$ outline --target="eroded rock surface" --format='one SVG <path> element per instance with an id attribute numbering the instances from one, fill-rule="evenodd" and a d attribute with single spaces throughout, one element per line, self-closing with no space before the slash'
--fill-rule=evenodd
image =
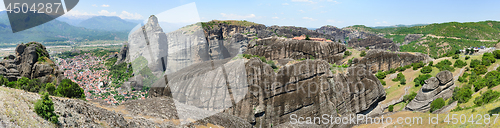
<path id="1" fill-rule="evenodd" d="M 325 60 L 330 63 L 336 63 L 343 59 L 343 53 L 346 49 L 345 45 L 338 43 L 329 43 L 312 41 L 302 40 L 294 40 L 283 38 L 276 38 L 268 38 L 260 40 L 255 42 L 255 45 L 253 42 L 249 45 L 249 49 L 244 53 L 248 54 L 257 55 L 265 57 L 268 59 L 274 60 L 287 59 L 287 58 L 296 60 L 301 59 L 320 59 Z"/>
<path id="2" fill-rule="evenodd" d="M 428 56 L 428 55 L 420 53 L 413 53 L 397 52 L 393 52 L 382 50 L 375 49 L 373 50 L 369 50 L 366 55 L 366 56 L 361 59 L 355 58 L 353 61 L 353 65 L 366 65 L 366 68 L 375 73 L 380 70 L 385 71 L 408 65 L 411 65 L 412 63 L 421 62 L 427 63 L 433 60 L 433 59 Z"/>
<path id="3" fill-rule="evenodd" d="M 422 38 L 423 34 L 409 34 L 406 36 L 405 37 L 404 41 L 402 45 L 404 45 L 408 44 L 413 41 L 420 40 L 418 39 Z"/>
<path id="4" fill-rule="evenodd" d="M 46 83 L 56 81 L 54 82 L 58 83 L 64 78 L 63 71 L 59 70 L 55 63 L 50 60 L 50 57 L 46 49 L 42 44 L 35 42 L 24 44 L 19 44 L 16 48 L 15 52 L 17 52 L 15 56 L 11 55 L 3 60 L 0 60 L 0 75 L 2 75 L 9 79 L 9 81 L 15 81 L 22 77 L 26 77 L 30 79 L 38 79 L 42 82 Z"/>
<path id="5" fill-rule="evenodd" d="M 453 74 L 449 71 L 442 71 L 435 76 L 437 77 L 432 77 L 425 81 L 425 83 L 414 99 L 404 108 L 407 109 L 405 110 L 426 112 L 430 110 L 430 106 L 431 102 L 439 98 L 443 98 L 445 100 L 452 97 L 454 88 L 457 87 L 454 85 L 453 78 Z"/>
<path id="6" fill-rule="evenodd" d="M 375 36 L 371 36 L 369 37 L 364 39 L 358 40 L 352 40 L 348 43 L 349 47 L 358 48 L 364 48 L 369 47 L 369 49 L 378 49 L 394 51 L 399 51 L 399 48 L 392 40 Z"/>

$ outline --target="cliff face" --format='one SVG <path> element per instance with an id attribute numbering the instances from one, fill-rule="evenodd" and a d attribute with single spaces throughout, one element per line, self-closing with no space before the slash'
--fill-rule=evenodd
<path id="1" fill-rule="evenodd" d="M 63 71 L 59 70 L 55 63 L 50 60 L 50 57 L 46 49 L 42 44 L 35 42 L 30 42 L 32 43 L 22 44 L 18 45 L 15 50 L 16 54 L 15 56 L 11 55 L 3 60 L 0 60 L 0 75 L 7 77 L 11 81 L 15 81 L 22 77 L 26 77 L 30 79 L 38 79 L 42 82 L 46 83 L 56 81 L 57 84 L 64 78 Z"/>
<path id="2" fill-rule="evenodd" d="M 340 29 L 336 27 L 332 26 L 324 26 L 320 28 L 315 30 L 315 31 L 319 33 L 333 36 L 335 38 L 335 42 L 339 41 L 344 42 L 347 37 L 349 37 L 349 40 L 347 41 L 353 41 L 359 39 L 363 39 L 373 36 L 383 37 L 385 35 L 380 34 L 376 34 L 368 32 L 356 30 L 348 29 Z"/>
<path id="3" fill-rule="evenodd" d="M 416 53 L 394 52 L 389 52 L 389 51 L 374 49 L 376 50 L 369 50 L 366 55 L 366 56 L 361 59 L 355 58 L 353 61 L 353 65 L 366 65 L 366 68 L 374 73 L 375 73 L 380 70 L 385 71 L 399 67 L 410 65 L 414 63 L 422 61 L 422 62 L 427 63 L 433 60 L 433 59 L 428 56 L 428 55 L 420 53 Z"/>
<path id="4" fill-rule="evenodd" d="M 349 47 L 358 48 L 364 48 L 369 47 L 369 49 L 378 49 L 395 51 L 399 51 L 399 48 L 392 40 L 375 36 L 371 36 L 369 37 L 364 39 L 358 40 L 352 40 L 348 43 Z"/>
<path id="5" fill-rule="evenodd" d="M 348 68 L 346 73 L 333 74 L 330 70 L 330 65 L 325 60 L 306 60 L 293 64 L 284 66 L 276 72 L 267 64 L 256 58 L 253 58 L 244 63 L 240 60 L 234 60 L 227 62 L 214 62 L 205 66 L 201 64 L 187 70 L 180 70 L 178 74 L 168 76 L 156 86 L 151 88 L 149 93 L 151 97 L 157 97 L 168 96 L 178 100 L 182 104 L 190 105 L 214 112 L 223 112 L 243 119 L 257 127 L 269 127 L 273 124 L 277 125 L 285 123 L 290 121 L 290 115 L 295 114 L 299 116 L 316 116 L 324 114 L 329 114 L 334 116 L 361 113 L 366 113 L 375 105 L 380 101 L 385 98 L 385 93 L 381 84 L 375 76 L 369 72 L 363 67 L 354 67 Z M 213 67 L 210 65 L 220 65 L 220 67 Z M 179 116 L 186 116 L 186 114 L 179 114 Z M 207 94 L 202 92 L 213 92 Z M 205 97 L 200 99 L 195 97 Z"/>
<path id="6" fill-rule="evenodd" d="M 336 42 L 332 43 L 317 42 L 313 41 L 301 40 L 294 40 L 283 38 L 278 38 L 272 37 L 274 38 L 268 38 L 260 40 L 250 43 L 248 50 L 244 53 L 249 54 L 262 56 L 272 60 L 278 60 L 288 58 L 296 60 L 304 58 L 305 59 L 320 59 L 325 60 L 330 63 L 337 63 L 338 61 L 343 59 L 343 53 L 346 49 L 345 45 Z"/>

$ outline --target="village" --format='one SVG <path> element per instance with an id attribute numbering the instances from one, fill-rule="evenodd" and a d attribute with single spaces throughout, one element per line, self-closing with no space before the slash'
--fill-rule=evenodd
<path id="1" fill-rule="evenodd" d="M 128 100 L 143 99 L 147 98 L 147 91 L 135 90 L 122 90 L 119 85 L 112 84 L 111 76 L 108 76 L 109 72 L 110 72 L 105 65 L 105 57 L 108 56 L 98 57 L 94 56 L 90 53 L 84 53 L 86 54 L 79 55 L 72 58 L 60 59 L 62 58 L 57 58 L 57 62 L 60 69 L 64 71 L 65 77 L 71 80 L 79 85 L 83 88 L 86 96 L 86 100 L 90 101 L 93 100 L 102 100 L 107 103 L 110 104 L 118 105 Z"/>

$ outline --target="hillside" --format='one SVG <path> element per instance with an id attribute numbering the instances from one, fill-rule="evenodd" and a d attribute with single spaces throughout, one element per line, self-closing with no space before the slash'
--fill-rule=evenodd
<path id="1" fill-rule="evenodd" d="M 122 19 L 118 17 L 114 16 L 96 16 L 89 19 L 83 21 L 76 26 L 83 27 L 89 29 L 101 30 L 110 31 L 127 31 L 127 32 L 133 29 L 137 24 L 135 23 L 129 22 Z"/>
<path id="2" fill-rule="evenodd" d="M 439 23 L 432 24 L 424 26 L 419 26 L 408 28 L 403 29 L 395 31 L 394 34 L 426 34 L 424 35 L 430 34 L 438 36 L 453 37 L 465 39 L 480 40 L 496 40 L 500 39 L 500 21 L 482 21 L 480 22 L 469 22 L 461 23 L 457 22 Z"/>
<path id="3" fill-rule="evenodd" d="M 9 20 L 7 14 L 4 12 L 0 12 L 0 44 L 5 43 L 16 43 L 36 41 L 39 42 L 47 42 L 66 41 L 70 40 L 75 41 L 82 41 L 105 40 L 127 40 L 127 32 L 113 32 L 98 30 L 94 30 L 78 27 L 72 26 L 67 23 L 56 20 L 53 20 L 42 25 L 23 31 L 16 33 L 12 33 Z"/>

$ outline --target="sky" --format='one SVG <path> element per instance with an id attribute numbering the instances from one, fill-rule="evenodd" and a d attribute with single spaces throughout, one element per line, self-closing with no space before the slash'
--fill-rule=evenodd
<path id="1" fill-rule="evenodd" d="M 156 15 L 184 5 L 190 5 L 190 10 L 196 10 L 198 15 L 190 15 L 188 16 L 172 14 L 171 20 L 183 19 L 183 22 L 193 22 L 195 20 L 208 21 L 216 19 L 219 20 L 245 20 L 267 25 L 292 26 L 296 26 L 312 28 L 318 28 L 322 26 L 329 25 L 336 26 L 340 28 L 355 25 L 378 26 L 386 26 L 402 24 L 408 25 L 415 24 L 424 24 L 450 22 L 473 22 L 489 20 L 493 20 L 500 21 L 500 1 L 496 0 L 475 1 L 471 0 L 421 0 L 417 1 L 401 0 L 302 0 L 248 0 L 244 1 L 240 0 L 177 0 L 80 0 L 77 6 L 66 14 L 65 17 L 80 18 L 86 18 L 99 15 L 106 16 L 116 16 L 126 19 L 146 20 L 151 15 Z M 0 10 L 5 10 L 5 6 L 1 2 L 0 6 Z M 185 21 L 190 18 L 192 21 Z M 198 18 L 193 18 L 193 16 L 198 16 Z"/>

